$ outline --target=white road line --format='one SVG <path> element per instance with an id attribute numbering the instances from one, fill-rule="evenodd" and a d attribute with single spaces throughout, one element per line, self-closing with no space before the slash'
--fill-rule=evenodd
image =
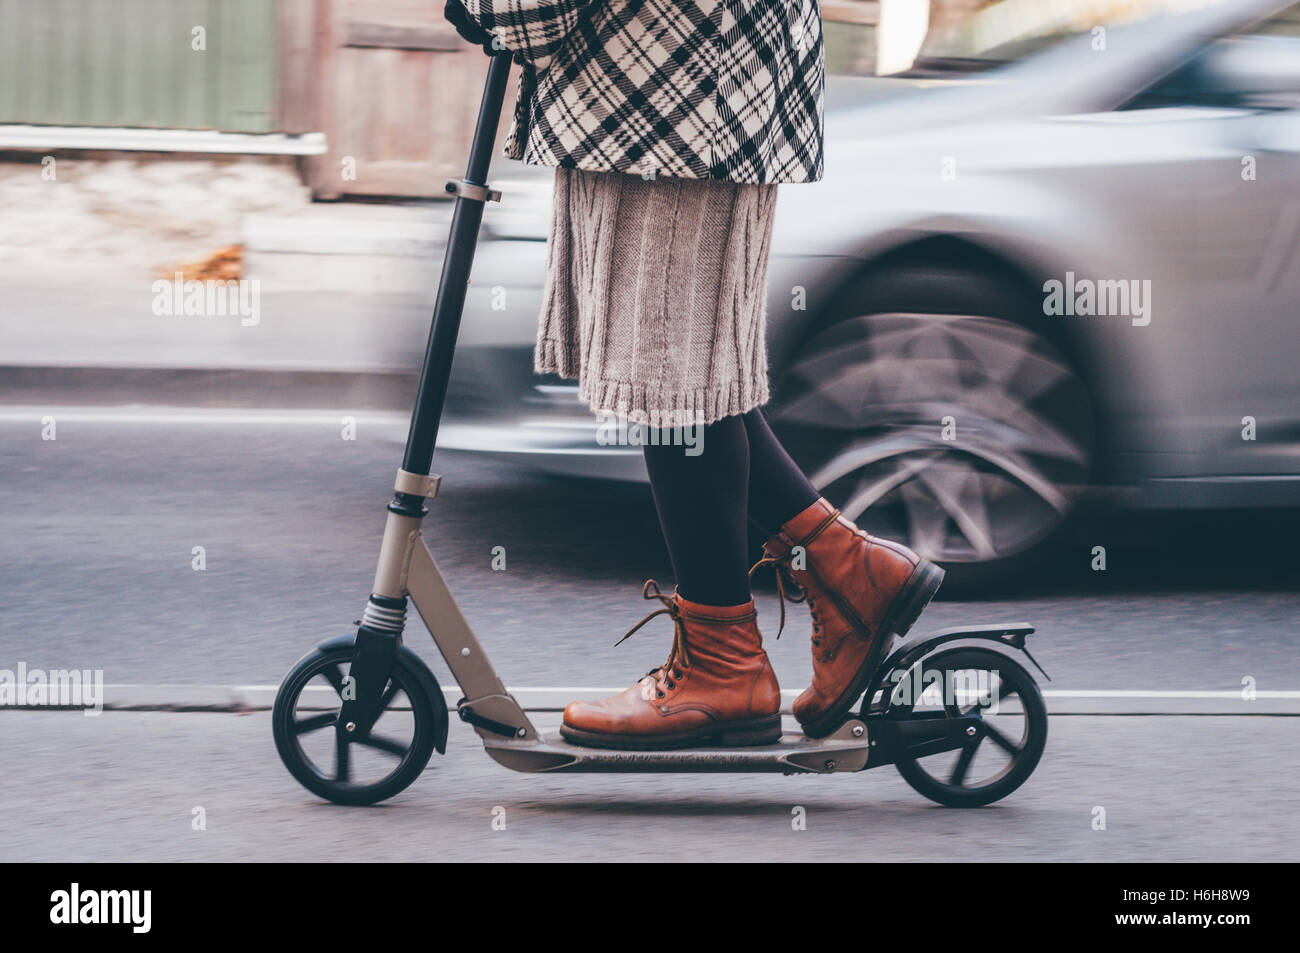
<path id="1" fill-rule="evenodd" d="M 1045 696 L 1065 698 L 1195 698 L 1199 699 L 1220 698 L 1243 698 L 1241 690 L 1202 691 L 1184 690 L 1064 690 L 1050 689 L 1042 691 Z M 1257 698 L 1292 699 L 1300 698 L 1300 691 L 1270 690 L 1256 690 L 1253 694 Z"/>

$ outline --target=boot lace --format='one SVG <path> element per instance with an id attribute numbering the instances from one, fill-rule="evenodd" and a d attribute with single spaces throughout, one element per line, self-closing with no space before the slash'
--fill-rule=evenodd
<path id="1" fill-rule="evenodd" d="M 794 577 L 794 569 L 789 566 L 789 553 L 782 556 L 766 555 L 751 567 L 749 573 L 750 577 L 763 568 L 770 566 L 776 574 L 776 593 L 781 609 L 781 623 L 776 632 L 776 637 L 780 638 L 785 628 L 785 600 L 796 603 L 805 602 L 809 603 L 809 615 L 813 616 L 813 645 L 818 646 L 823 644 L 819 637 L 822 632 L 822 608 L 810 592 L 798 583 Z"/>
<path id="2" fill-rule="evenodd" d="M 792 567 L 788 564 L 792 550 L 788 550 L 783 556 L 776 556 L 766 553 L 749 571 L 751 578 L 756 571 L 766 566 L 774 567 L 780 604 L 780 624 L 777 639 L 785 625 L 785 602 L 788 598 L 793 603 L 807 601 L 813 624 L 812 646 L 819 647 L 821 643 L 820 636 L 823 629 L 823 622 L 817 601 L 808 590 L 800 586 L 794 578 Z M 840 509 L 833 508 L 812 531 L 797 544 L 805 547 L 819 536 L 841 516 Z M 792 595 L 787 591 L 787 587 L 795 592 L 797 596 Z"/>
<path id="3" fill-rule="evenodd" d="M 786 601 L 797 604 L 807 601 L 814 621 L 814 633 L 820 632 L 820 621 L 815 601 L 810 599 L 808 591 L 799 585 L 793 575 L 793 571 L 788 562 L 788 554 L 781 556 L 766 554 L 749 569 L 750 578 L 762 568 L 771 567 L 774 571 L 780 607 L 780 620 L 777 638 L 779 639 L 786 621 Z M 818 641 L 814 636 L 813 642 L 817 645 Z"/>
<path id="4" fill-rule="evenodd" d="M 683 677 L 681 669 L 691 665 L 685 638 L 685 628 L 679 605 L 673 597 L 662 592 L 654 579 L 646 581 L 643 586 L 643 598 L 647 600 L 658 599 L 664 607 L 651 612 L 614 644 L 620 645 L 654 617 L 667 614 L 674 621 L 674 642 L 667 661 L 662 665 L 647 672 L 645 677 L 654 677 L 656 686 L 656 697 L 663 698 L 667 696 L 661 685 L 665 685 L 670 690 L 676 689 L 676 681 Z"/>

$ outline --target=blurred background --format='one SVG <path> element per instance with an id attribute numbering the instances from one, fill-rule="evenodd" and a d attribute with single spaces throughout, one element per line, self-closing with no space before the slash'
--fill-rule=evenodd
<path id="1" fill-rule="evenodd" d="M 841 508 L 958 570 L 950 586 L 1018 577 L 1084 498 L 1097 491 L 1135 507 L 1293 506 L 1300 501 L 1300 381 L 1296 376 L 1300 151 L 1300 14 L 1285 2 L 829 0 L 823 6 L 829 79 L 827 180 L 807 189 L 783 189 L 769 302 L 774 419 L 806 468 Z M 332 404 L 394 411 L 409 407 L 449 209 L 442 185 L 464 162 L 485 60 L 453 33 L 434 3 L 291 0 L 2 2 L 0 35 L 0 254 L 11 288 L 0 387 L 12 402 L 43 393 L 93 404 L 160 399 L 247 406 Z M 499 160 L 495 178 L 509 200 L 488 210 L 443 444 L 554 472 L 635 480 L 643 476 L 636 448 L 601 448 L 572 383 L 533 378 L 530 355 L 543 275 L 551 170 Z M 169 315 L 156 280 L 257 282 L 259 314 L 237 322 Z M 1100 289 L 1098 307 L 1075 314 L 1074 298 Z M 1052 281 L 1072 303 L 1050 314 Z"/>
<path id="2" fill-rule="evenodd" d="M 1292 722 L 1245 729 L 1241 713 L 1300 714 L 1300 566 L 1294 544 L 1300 501 L 1300 3 L 1255 0 L 821 0 L 828 71 L 825 180 L 781 189 L 768 300 L 773 424 L 824 493 L 870 531 L 900 539 L 949 568 L 948 582 L 919 628 L 1022 617 L 1039 628 L 1053 714 L 1223 716 L 1182 727 L 1066 730 L 1060 762 L 1045 764 L 1038 821 L 1007 832 L 1014 849 L 1035 852 L 1079 786 L 1081 760 L 1104 789 L 1151 792 L 1150 831 L 1175 829 L 1190 767 L 1168 760 L 1212 735 L 1192 773 L 1213 825 L 1113 846 L 1055 841 L 1064 854 L 1101 859 L 1181 850 L 1265 853 L 1287 848 L 1250 798 L 1276 795 L 1270 757 Z M 487 61 L 441 18 L 442 3 L 392 0 L 0 0 L 0 581 L 6 652 L 33 665 L 103 668 L 111 708 L 260 711 L 295 656 L 356 618 L 364 601 L 423 352 L 451 206 L 442 183 L 461 174 Z M 555 709 L 564 693 L 622 684 L 659 650 L 609 644 L 643 613 L 636 591 L 644 577 L 672 578 L 636 447 L 604 445 L 572 382 L 533 376 L 531 355 L 545 262 L 552 171 L 497 158 L 491 183 L 505 195 L 485 216 L 435 469 L 446 477 L 425 535 L 509 685 L 538 687 L 530 703 Z M 188 724 L 167 746 L 147 734 L 113 740 L 163 767 L 196 744 L 240 778 L 250 757 L 287 804 L 299 795 L 267 749 L 235 756 Z M 107 742 L 0 719 L 54 784 L 64 756 Z M 808 678 L 807 645 L 789 634 L 771 650 L 787 690 Z M 152 839 L 145 819 L 124 802 L 117 815 L 159 856 L 189 856 Z M 39 830 L 57 805 L 5 805 Z M 1260 761 L 1247 783 L 1224 750 Z M 93 801 L 89 779 L 70 796 Z"/>

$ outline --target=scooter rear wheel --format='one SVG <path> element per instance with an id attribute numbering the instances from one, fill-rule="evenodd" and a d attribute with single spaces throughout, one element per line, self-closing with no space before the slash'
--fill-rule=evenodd
<path id="1" fill-rule="evenodd" d="M 896 687 L 888 709 L 889 717 L 905 719 L 974 716 L 979 719 L 975 735 L 961 749 L 914 758 L 900 753 L 895 765 L 905 780 L 919 793 L 940 804 L 952 807 L 979 807 L 998 801 L 1019 788 L 1034 771 L 1044 750 L 1047 733 L 1047 709 L 1035 680 L 1024 668 L 1003 654 L 977 648 L 959 648 L 941 652 L 918 663 L 924 674 L 923 684 L 932 686 L 908 699 Z"/>
<path id="2" fill-rule="evenodd" d="M 288 771 L 308 790 L 330 801 L 348 805 L 370 805 L 396 795 L 416 779 L 427 765 L 435 746 L 435 717 L 433 703 L 418 673 L 419 660 L 405 646 L 398 649 L 383 696 L 380 715 L 371 731 L 359 734 L 338 723 L 345 678 L 356 650 L 348 646 L 316 649 L 300 659 L 281 684 L 273 709 L 273 731 L 277 749 Z"/>

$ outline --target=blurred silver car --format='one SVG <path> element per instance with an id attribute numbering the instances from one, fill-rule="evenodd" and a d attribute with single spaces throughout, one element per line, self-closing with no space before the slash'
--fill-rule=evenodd
<path id="1" fill-rule="evenodd" d="M 834 81 L 828 91 L 827 176 L 821 183 L 781 188 L 769 285 L 770 420 L 814 481 L 848 515 L 972 579 L 1006 572 L 1034 557 L 1088 486 L 1125 487 L 1129 504 L 1152 507 L 1300 505 L 1300 4 L 1243 0 L 1173 17 L 1052 39 L 1030 54 L 1011 48 L 937 64 L 920 62 L 912 80 Z M 601 445 L 594 416 L 577 401 L 575 384 L 532 375 L 531 355 L 544 268 L 551 171 L 503 163 L 506 204 L 490 213 L 476 262 L 442 445 L 498 454 L 555 472 L 643 480 L 638 448 Z"/>

